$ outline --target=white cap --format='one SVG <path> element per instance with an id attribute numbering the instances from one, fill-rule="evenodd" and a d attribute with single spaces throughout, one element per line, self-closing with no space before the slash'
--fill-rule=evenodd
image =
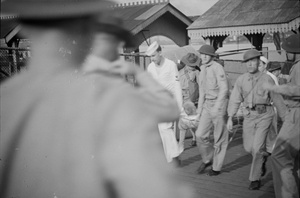
<path id="1" fill-rule="evenodd" d="M 265 64 L 268 64 L 269 62 L 267 58 L 263 56 L 260 56 L 260 60 Z"/>
<path id="2" fill-rule="evenodd" d="M 147 56 L 151 56 L 159 47 L 160 45 L 156 42 L 158 41 L 154 41 L 147 49 L 145 53 Z"/>

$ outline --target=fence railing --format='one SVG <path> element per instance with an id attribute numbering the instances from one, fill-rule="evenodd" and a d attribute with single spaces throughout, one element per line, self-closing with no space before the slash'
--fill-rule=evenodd
<path id="1" fill-rule="evenodd" d="M 26 62 L 30 59 L 31 55 L 31 53 L 29 49 L 11 48 L 2 48 L 1 46 L 0 51 L 0 82 L 16 73 L 20 72 L 22 69 L 26 69 Z"/>
<path id="2" fill-rule="evenodd" d="M 26 62 L 31 58 L 31 54 L 29 49 L 11 48 L 6 48 L 0 47 L 0 82 L 9 77 L 17 73 L 26 68 Z M 237 77 L 247 71 L 245 66 L 238 60 L 220 60 L 225 69 L 232 84 L 234 84 Z M 146 69 L 150 62 L 150 58 L 148 56 L 140 54 L 123 53 L 120 54 L 121 58 L 134 64 L 138 64 L 142 69 L 146 70 Z M 291 63 L 287 63 L 281 62 L 282 70 L 283 74 L 288 74 L 291 67 Z M 126 76 L 126 80 L 127 80 L 134 84 L 136 80 L 131 76 Z"/>

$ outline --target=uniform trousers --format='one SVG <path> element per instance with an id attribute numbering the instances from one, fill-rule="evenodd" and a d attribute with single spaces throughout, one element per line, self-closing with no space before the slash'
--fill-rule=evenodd
<path id="1" fill-rule="evenodd" d="M 207 163 L 212 161 L 213 163 L 212 169 L 215 171 L 220 171 L 222 167 L 224 160 L 228 143 L 228 132 L 225 124 L 227 120 L 226 111 L 228 105 L 223 105 L 222 109 L 219 115 L 215 116 L 211 115 L 211 111 L 215 105 L 215 100 L 205 100 L 198 127 L 196 131 L 196 139 L 198 148 L 202 158 L 202 163 Z M 210 141 L 210 135 L 212 127 L 214 128 L 213 132 L 214 140 L 213 144 Z M 224 103 L 227 104 L 227 101 Z"/>
<path id="2" fill-rule="evenodd" d="M 274 109 L 275 113 L 273 118 L 272 120 L 272 124 L 268 133 L 266 141 L 266 150 L 268 153 L 272 153 L 274 147 L 275 141 L 277 137 L 278 133 L 278 116 L 276 112 L 276 108 L 274 106 Z"/>
<path id="3" fill-rule="evenodd" d="M 273 152 L 271 156 L 272 171 L 276 198 L 299 198 L 299 175 L 297 175 L 296 171 L 299 170 L 299 143 L 300 139 L 299 135 L 300 131 L 300 107 L 296 108 L 290 108 L 289 112 L 285 118 L 285 120 L 279 133 L 276 140 L 275 145 Z"/>
<path id="4" fill-rule="evenodd" d="M 261 114 L 256 111 L 249 110 L 244 112 L 243 133 L 243 143 L 244 149 L 248 152 L 252 154 L 252 162 L 250 171 L 249 180 L 252 181 L 260 180 L 261 176 L 262 167 L 263 161 L 263 154 L 265 150 L 266 146 L 266 141 L 267 135 L 270 129 L 274 115 L 274 110 L 272 106 L 266 106 L 266 112 Z"/>

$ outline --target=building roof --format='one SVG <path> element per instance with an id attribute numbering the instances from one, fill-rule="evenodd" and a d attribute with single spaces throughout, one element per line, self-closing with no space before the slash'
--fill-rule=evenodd
<path id="1" fill-rule="evenodd" d="M 300 22 L 300 0 L 224 0 L 220 0 L 191 24 L 188 28 L 188 34 L 192 37 L 231 35 L 261 33 L 285 32 L 298 29 Z"/>
<path id="2" fill-rule="evenodd" d="M 17 20 L 16 16 L 7 15 L 5 16 L 1 16 L 0 24 L 1 34 L 1 39 L 5 39 L 6 42 L 8 42 L 10 41 L 12 37 L 14 37 L 19 30 L 20 27 L 19 26 L 16 22 L 17 22 Z"/>
<path id="3" fill-rule="evenodd" d="M 136 34 L 152 23 L 161 16 L 167 12 L 169 12 L 180 20 L 188 26 L 192 23 L 192 20 L 177 9 L 169 3 L 169 0 L 161 0 L 157 2 L 155 1 L 144 1 L 132 3 L 128 3 L 118 4 L 114 7 L 113 11 L 119 16 L 121 16 L 124 22 L 124 26 L 134 34 Z"/>

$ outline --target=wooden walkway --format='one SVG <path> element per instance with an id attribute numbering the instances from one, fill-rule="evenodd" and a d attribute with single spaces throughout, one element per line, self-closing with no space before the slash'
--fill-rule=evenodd
<path id="1" fill-rule="evenodd" d="M 250 181 L 248 180 L 252 158 L 250 154 L 246 153 L 242 144 L 242 131 L 238 130 L 233 140 L 228 147 L 222 171 L 220 175 L 211 177 L 206 175 L 206 173 L 199 175 L 195 173 L 196 170 L 200 164 L 200 160 L 201 158 L 197 147 L 188 147 L 192 139 L 186 139 L 185 143 L 186 145 L 186 149 L 181 156 L 181 167 L 179 168 L 179 172 L 182 179 L 192 186 L 196 190 L 197 198 L 275 198 L 271 171 L 270 160 L 267 161 L 267 173 L 262 179 L 262 187 L 258 190 L 248 190 L 248 188 Z"/>

